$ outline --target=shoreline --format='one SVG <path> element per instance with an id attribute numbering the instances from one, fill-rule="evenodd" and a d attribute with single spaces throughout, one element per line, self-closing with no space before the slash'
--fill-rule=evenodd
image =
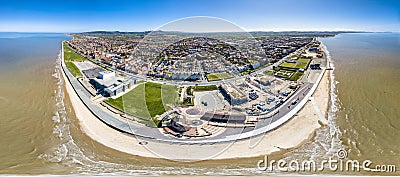
<path id="1" fill-rule="evenodd" d="M 321 127 L 318 116 L 309 100 L 294 117 L 276 129 L 256 137 L 237 141 L 232 143 L 224 143 L 212 145 L 192 145 L 180 145 L 168 144 L 157 142 L 151 142 L 149 146 L 143 146 L 139 144 L 140 140 L 134 136 L 130 136 L 122 133 L 106 125 L 96 117 L 87 109 L 80 109 L 86 107 L 80 100 L 69 81 L 64 72 L 62 72 L 63 78 L 69 99 L 79 122 L 80 129 L 92 139 L 110 148 L 133 155 L 152 158 L 165 158 L 170 159 L 169 148 L 179 148 L 180 152 L 180 157 L 173 157 L 177 160 L 188 160 L 192 158 L 197 159 L 206 160 L 245 158 L 254 157 L 278 153 L 297 148 L 307 142 L 315 136 L 315 130 Z M 330 93 L 329 73 L 332 70 L 326 70 L 313 95 L 313 96 L 324 116 L 327 114 Z M 207 154 L 208 148 L 213 148 L 212 156 L 208 156 L 206 159 L 202 158 L 201 154 Z M 64 53 L 62 49 L 61 62 L 64 63 L 63 58 Z M 193 150 L 201 156 L 192 155 Z"/>

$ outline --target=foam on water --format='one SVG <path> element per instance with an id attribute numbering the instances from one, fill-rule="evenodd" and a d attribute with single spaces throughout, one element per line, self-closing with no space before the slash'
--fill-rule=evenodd
<path id="1" fill-rule="evenodd" d="M 323 140 L 328 140 L 328 142 L 324 142 L 322 141 L 319 143 L 328 143 L 330 138 L 330 147 L 326 153 L 324 154 L 327 155 L 332 156 L 332 152 L 336 156 L 336 152 L 340 149 L 344 149 L 345 148 L 342 144 L 340 137 L 342 134 L 335 120 L 336 120 L 336 113 L 340 108 L 340 102 L 337 95 L 338 91 L 336 87 L 336 85 L 340 83 L 339 82 L 335 80 L 335 66 L 329 51 L 326 46 L 322 43 L 322 45 L 325 51 L 331 68 L 332 68 L 332 72 L 330 72 L 330 101 L 328 113 L 328 120 L 329 124 L 326 128 L 329 130 L 329 134 L 326 134 L 327 137 L 322 139 Z M 320 128 L 325 130 L 325 127 Z M 317 142 L 320 139 L 316 139 Z M 324 132 L 324 130 L 321 131 Z"/>

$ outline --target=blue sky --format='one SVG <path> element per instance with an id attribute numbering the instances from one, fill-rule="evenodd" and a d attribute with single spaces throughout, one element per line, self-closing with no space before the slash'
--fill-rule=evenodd
<path id="1" fill-rule="evenodd" d="M 168 22 L 178 19 L 193 16 L 210 16 L 225 19 L 232 22 L 249 31 L 256 31 L 314 30 L 351 30 L 374 31 L 400 31 L 400 1 L 396 0 L 391 1 L 377 0 L 339 0 L 333 1 L 311 0 L 215 0 L 166 0 L 128 1 L 120 0 L 108 1 L 98 0 L 94 1 L 74 0 L 64 1 L 60 0 L 46 1 L 1 1 L 0 6 L 0 31 L 17 32 L 77 32 L 99 30 L 137 31 L 154 30 Z"/>

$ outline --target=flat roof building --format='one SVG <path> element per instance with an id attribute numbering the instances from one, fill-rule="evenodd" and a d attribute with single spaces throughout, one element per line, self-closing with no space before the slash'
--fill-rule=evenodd
<path id="1" fill-rule="evenodd" d="M 220 92 L 228 102 L 232 105 L 239 105 L 244 103 L 248 101 L 247 95 L 243 93 L 232 85 L 227 83 L 224 83 L 219 86 L 219 88 Z"/>
<path id="2" fill-rule="evenodd" d="M 272 84 L 271 83 L 275 81 L 277 79 L 274 77 L 268 76 L 264 76 L 256 79 L 254 80 L 257 81 L 259 83 L 264 86 L 268 86 Z"/>
<path id="3" fill-rule="evenodd" d="M 91 79 L 90 82 L 93 85 L 97 92 L 107 97 L 117 96 L 119 94 L 124 92 L 130 88 L 134 84 L 134 80 L 129 79 L 125 79 L 121 77 L 117 77 L 114 72 L 106 71 L 102 71 L 101 73 L 100 71 L 98 77 Z"/>

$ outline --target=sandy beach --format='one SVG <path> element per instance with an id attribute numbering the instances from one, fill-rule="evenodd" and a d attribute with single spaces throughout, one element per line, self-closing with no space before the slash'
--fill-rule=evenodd
<path id="1" fill-rule="evenodd" d="M 226 159 L 252 157 L 260 156 L 278 152 L 284 150 L 295 148 L 308 141 L 313 137 L 315 130 L 321 126 L 319 119 L 312 103 L 308 101 L 301 111 L 289 121 L 277 129 L 266 133 L 265 135 L 229 143 L 220 143 L 212 145 L 180 145 L 155 142 L 151 141 L 144 145 L 140 145 L 141 140 L 136 137 L 123 134 L 109 127 L 98 119 L 87 109 L 81 109 L 86 107 L 80 100 L 62 71 L 66 89 L 79 122 L 81 130 L 91 138 L 96 141 L 110 148 L 126 153 L 144 157 L 159 158 L 163 158 L 175 160 L 187 160 Z M 313 96 L 322 114 L 325 115 L 328 108 L 329 92 L 329 74 L 330 70 L 327 69 Z"/>

